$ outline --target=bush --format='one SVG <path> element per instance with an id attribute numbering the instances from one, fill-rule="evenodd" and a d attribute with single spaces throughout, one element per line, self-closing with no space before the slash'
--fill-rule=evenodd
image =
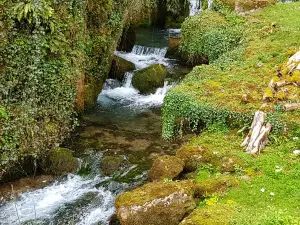
<path id="1" fill-rule="evenodd" d="M 218 12 L 210 11 L 205 11 L 193 17 L 190 17 L 183 23 L 182 28 L 182 42 L 180 46 L 180 50 L 182 55 L 188 55 L 190 61 L 194 61 L 193 65 L 194 64 L 199 64 L 195 60 L 202 57 L 207 57 L 210 62 L 214 61 L 220 57 L 223 54 L 233 50 L 240 42 L 242 37 L 240 23 L 242 21 L 234 20 L 228 16 L 228 18 Z"/>

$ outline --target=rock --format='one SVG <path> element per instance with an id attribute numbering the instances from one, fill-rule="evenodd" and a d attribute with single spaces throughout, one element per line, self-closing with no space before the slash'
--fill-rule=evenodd
<path id="1" fill-rule="evenodd" d="M 174 182 L 155 182 L 149 183 L 132 191 L 126 192 L 117 197 L 115 204 L 118 217 L 122 225 L 144 225 L 148 224 L 155 225 L 178 225 L 181 220 L 193 210 L 196 206 L 193 196 L 194 192 L 194 182 L 189 180 L 190 181 Z"/>
<path id="2" fill-rule="evenodd" d="M 124 159 L 122 156 L 105 156 L 102 161 L 100 166 L 103 173 L 105 175 L 109 176 L 116 172 L 120 167 Z"/>
<path id="3" fill-rule="evenodd" d="M 181 159 L 174 156 L 161 156 L 156 159 L 153 164 L 152 167 L 149 172 L 148 176 L 151 181 L 157 181 L 165 179 L 172 179 L 176 177 L 183 171 L 184 163 Z"/>
<path id="4" fill-rule="evenodd" d="M 135 64 L 122 58 L 118 56 L 114 56 L 112 63 L 111 69 L 109 74 L 109 78 L 116 79 L 120 81 L 123 81 L 125 73 L 128 72 L 132 71 L 136 69 Z"/>
<path id="5" fill-rule="evenodd" d="M 217 155 L 210 152 L 207 148 L 199 146 L 183 146 L 182 148 L 177 151 L 176 156 L 184 161 L 185 164 L 184 168 L 187 172 L 191 172 L 197 170 L 201 164 L 206 163 L 210 163 L 215 164 L 217 163 L 211 163 L 217 161 L 218 159 Z"/>
<path id="6" fill-rule="evenodd" d="M 139 90 L 141 94 L 144 94 L 155 93 L 156 89 L 163 86 L 164 84 L 164 80 L 168 72 L 165 66 L 160 64 L 155 64 L 143 69 L 138 71 L 134 73 L 133 77 L 132 82 L 133 87 Z"/>
<path id="7" fill-rule="evenodd" d="M 58 175 L 63 175 L 76 172 L 78 166 L 78 162 L 76 158 L 74 157 L 73 156 L 72 151 L 66 148 L 56 148 L 56 149 L 52 151 L 49 157 L 49 167 L 45 170 L 48 172 L 53 175 L 60 176 Z"/>

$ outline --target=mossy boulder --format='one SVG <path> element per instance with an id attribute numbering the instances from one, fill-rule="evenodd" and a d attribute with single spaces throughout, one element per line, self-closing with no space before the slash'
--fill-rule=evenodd
<path id="1" fill-rule="evenodd" d="M 153 164 L 152 167 L 149 172 L 148 176 L 151 181 L 157 181 L 165 179 L 172 179 L 176 177 L 183 171 L 184 163 L 181 159 L 174 156 L 161 156 L 156 159 Z"/>
<path id="2" fill-rule="evenodd" d="M 124 160 L 125 159 L 121 156 L 105 156 L 102 161 L 100 166 L 103 173 L 103 174 L 108 176 L 113 174 L 119 169 L 122 164 Z"/>
<path id="3" fill-rule="evenodd" d="M 149 183 L 132 191 L 126 192 L 117 197 L 115 204 L 118 217 L 122 225 L 140 225 L 144 224 L 159 225 L 178 225 L 181 220 L 193 210 L 196 206 L 193 196 L 194 194 L 194 182 L 189 180 L 188 181 L 176 182 L 155 182 Z"/>
<path id="4" fill-rule="evenodd" d="M 183 146 L 182 148 L 177 151 L 176 156 L 184 161 L 184 167 L 185 171 L 190 172 L 197 170 L 201 164 L 207 163 L 214 164 L 218 164 L 216 163 L 218 160 L 217 155 L 214 154 L 206 148 L 201 146 Z"/>
<path id="5" fill-rule="evenodd" d="M 164 84 L 164 80 L 167 75 L 168 72 L 165 66 L 161 64 L 155 64 L 143 69 L 138 71 L 134 73 L 133 77 L 132 82 L 133 87 L 139 90 L 141 94 L 144 94 L 155 93 L 156 89 L 163 86 Z"/>
<path id="6" fill-rule="evenodd" d="M 56 176 L 63 175 L 76 172 L 76 171 L 78 167 L 78 162 L 76 158 L 73 155 L 71 150 L 66 148 L 57 148 L 51 152 L 49 158 L 49 166 L 46 170 L 51 174 Z"/>
<path id="7" fill-rule="evenodd" d="M 110 78 L 120 80 L 118 81 L 122 81 L 124 79 L 124 75 L 127 71 L 128 72 L 132 71 L 136 69 L 135 64 L 122 58 L 118 56 L 114 56 L 113 61 L 112 59 L 112 64 L 111 69 L 109 75 Z"/>

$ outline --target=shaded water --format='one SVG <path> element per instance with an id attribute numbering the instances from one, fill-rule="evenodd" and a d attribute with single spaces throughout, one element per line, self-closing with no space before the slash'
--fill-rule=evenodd
<path id="1" fill-rule="evenodd" d="M 115 213 L 114 202 L 116 196 L 124 191 L 142 184 L 147 180 L 147 173 L 154 159 L 160 155 L 167 154 L 174 154 L 180 143 L 174 143 L 164 142 L 161 138 L 161 115 L 160 108 L 166 93 L 175 84 L 175 80 L 170 76 L 166 79 L 164 87 L 158 88 L 154 94 L 142 95 L 132 87 L 131 82 L 134 70 L 125 74 L 125 80 L 121 83 L 116 80 L 108 79 L 99 95 L 97 105 L 85 112 L 80 122 L 80 126 L 76 131 L 66 146 L 74 151 L 76 156 L 80 162 L 80 167 L 78 173 L 58 178 L 51 184 L 44 188 L 24 193 L 17 200 L 0 205 L 0 224 L 32 224 L 33 220 L 37 224 L 110 224 L 111 216 Z M 168 31 L 151 29 L 138 32 L 138 43 L 130 53 L 116 52 L 115 54 L 135 63 L 137 69 L 142 69 L 152 64 L 159 63 L 166 65 L 170 73 L 177 77 L 187 73 L 187 69 L 177 65 L 176 61 L 166 58 Z M 118 157 L 122 161 L 118 168 L 113 174 L 107 175 L 101 169 L 106 156 Z M 148 38 L 148 45 L 144 44 Z"/>

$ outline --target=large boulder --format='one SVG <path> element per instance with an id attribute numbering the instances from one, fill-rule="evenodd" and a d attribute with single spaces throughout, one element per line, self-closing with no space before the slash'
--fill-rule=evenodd
<path id="1" fill-rule="evenodd" d="M 124 160 L 125 159 L 121 156 L 105 156 L 102 161 L 101 164 L 101 171 L 102 171 L 104 175 L 108 175 L 108 176 L 113 174 L 119 169 L 122 164 Z"/>
<path id="2" fill-rule="evenodd" d="M 76 172 L 76 171 L 78 167 L 78 163 L 77 159 L 73 156 L 72 151 L 66 148 L 56 148 L 56 149 L 52 151 L 49 157 L 49 164 L 47 169 L 45 170 L 51 174 L 58 176 L 59 175 L 63 175 Z"/>
<path id="3" fill-rule="evenodd" d="M 118 56 L 114 56 L 112 63 L 111 69 L 109 75 L 110 78 L 120 80 L 118 81 L 123 81 L 125 72 L 129 72 L 132 71 L 136 69 L 135 64 L 122 58 Z"/>
<path id="4" fill-rule="evenodd" d="M 167 179 L 172 179 L 176 177 L 183 171 L 184 163 L 181 159 L 174 156 L 161 156 L 156 159 L 153 164 L 152 167 L 149 172 L 148 176 L 151 181 L 157 181 Z"/>
<path id="5" fill-rule="evenodd" d="M 193 210 L 196 206 L 193 196 L 194 194 L 194 181 L 183 181 L 181 182 L 155 182 L 149 183 L 132 191 L 126 192 L 117 197 L 115 204 L 118 217 L 122 225 L 144 225 L 148 224 L 155 225 L 178 225 L 181 220 Z"/>
<path id="6" fill-rule="evenodd" d="M 165 66 L 161 64 L 155 64 L 143 69 L 138 71 L 134 73 L 133 77 L 132 82 L 133 87 L 139 90 L 141 94 L 144 94 L 155 93 L 156 89 L 163 86 L 164 84 L 164 80 L 168 72 Z"/>

